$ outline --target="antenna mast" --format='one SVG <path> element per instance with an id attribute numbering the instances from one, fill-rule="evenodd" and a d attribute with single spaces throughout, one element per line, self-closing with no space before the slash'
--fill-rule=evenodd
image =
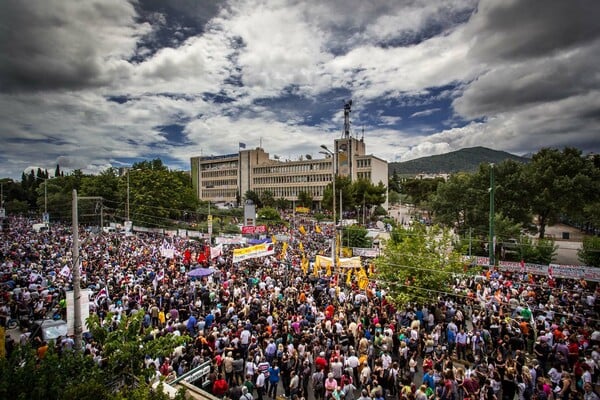
<path id="1" fill-rule="evenodd" d="M 352 102 L 351 98 L 349 101 L 345 102 L 344 107 L 344 138 L 347 138 L 346 139 L 350 137 L 350 115 L 352 103 Z"/>

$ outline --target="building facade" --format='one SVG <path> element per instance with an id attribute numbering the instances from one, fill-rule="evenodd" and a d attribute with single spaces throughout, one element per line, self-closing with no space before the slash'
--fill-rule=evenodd
<path id="1" fill-rule="evenodd" d="M 350 177 L 352 182 L 362 178 L 376 185 L 382 182 L 387 188 L 388 180 L 388 162 L 373 155 L 367 155 L 364 140 L 348 136 L 334 140 L 333 154 L 321 159 L 301 159 L 293 161 L 283 161 L 273 158 L 260 147 L 252 149 L 240 149 L 238 153 L 215 156 L 191 157 L 191 174 L 193 186 L 199 199 L 213 203 L 238 205 L 247 191 L 251 190 L 260 195 L 266 191 L 270 191 L 275 199 L 282 198 L 291 201 L 297 200 L 300 192 L 310 193 L 314 201 L 313 208 L 319 208 L 325 188 L 331 183 L 335 171 L 338 176 Z M 383 206 L 387 209 L 387 201 Z"/>

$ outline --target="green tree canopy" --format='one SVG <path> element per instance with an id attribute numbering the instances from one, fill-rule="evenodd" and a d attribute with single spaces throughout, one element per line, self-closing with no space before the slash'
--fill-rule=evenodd
<path id="1" fill-rule="evenodd" d="M 381 256 L 375 260 L 377 268 L 377 274 L 382 286 L 387 289 L 389 298 L 397 305 L 402 306 L 410 302 L 425 302 L 444 294 L 444 289 L 452 278 L 452 274 L 463 272 L 463 263 L 461 254 L 453 250 L 451 230 L 441 228 L 437 225 L 429 228 L 421 224 L 414 224 L 410 228 L 398 227 L 392 232 L 391 239 L 386 245 Z"/>
<path id="2" fill-rule="evenodd" d="M 578 258 L 584 265 L 596 267 L 600 268 L 600 237 L 596 236 L 586 236 L 583 240 L 582 248 L 578 250 Z"/>
<path id="3" fill-rule="evenodd" d="M 593 162 L 581 155 L 581 151 L 573 148 L 566 148 L 562 151 L 555 149 L 545 149 L 541 150 L 533 156 L 532 160 L 525 170 L 525 176 L 529 190 L 529 201 L 532 211 L 536 215 L 539 228 L 539 237 L 544 239 L 546 226 L 556 223 L 561 215 L 568 215 L 579 219 L 583 217 L 583 211 L 587 202 L 593 195 L 589 189 L 594 187 L 591 174 L 594 170 Z"/>

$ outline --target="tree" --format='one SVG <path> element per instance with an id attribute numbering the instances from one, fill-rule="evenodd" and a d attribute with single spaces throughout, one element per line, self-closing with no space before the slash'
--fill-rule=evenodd
<path id="1" fill-rule="evenodd" d="M 199 204 L 188 175 L 180 171 L 170 171 L 157 160 L 150 162 L 144 162 L 137 164 L 122 177 L 118 184 L 119 197 L 124 206 L 127 202 L 127 192 L 129 186 L 129 196 L 130 220 L 150 226 L 165 227 L 181 219 L 182 210 L 196 210 Z M 123 213 L 120 217 L 124 220 L 128 217 Z"/>
<path id="2" fill-rule="evenodd" d="M 401 198 L 400 193 L 392 190 L 390 190 L 388 194 L 388 200 L 390 205 L 395 205 L 400 203 L 401 202 Z"/>
<path id="3" fill-rule="evenodd" d="M 168 356 L 175 347 L 191 339 L 185 336 L 166 335 L 150 340 L 141 340 L 143 313 L 138 313 L 134 316 L 124 316 L 115 329 L 109 332 L 100 322 L 95 314 L 87 320 L 94 338 L 102 349 L 103 361 L 101 366 L 88 354 L 82 352 L 65 350 L 59 355 L 55 350 L 54 342 L 50 342 L 48 350 L 42 359 L 38 359 L 35 349 L 28 345 L 17 347 L 9 359 L 0 359 L 0 398 L 28 399 L 97 400 L 143 399 L 164 400 L 170 399 L 167 395 L 153 390 L 145 381 L 153 372 L 145 367 L 145 356 L 153 358 Z M 184 399 L 184 393 L 180 391 L 175 398 L 180 400 Z M 114 385 L 122 381 L 125 385 Z"/>
<path id="4" fill-rule="evenodd" d="M 298 205 L 304 207 L 306 207 L 310 209 L 312 208 L 313 198 L 311 194 L 306 191 L 300 191 L 298 194 Z"/>
<path id="5" fill-rule="evenodd" d="M 360 205 L 370 212 L 372 208 L 379 206 L 385 202 L 387 193 L 386 188 L 381 181 L 376 185 L 365 179 L 359 179 L 353 183 L 351 192 L 353 197 L 352 201 L 346 208 L 344 204 L 344 209 L 354 209 L 354 205 Z"/>
<path id="6" fill-rule="evenodd" d="M 260 198 L 260 197 L 257 192 L 252 190 L 248 190 L 245 194 L 244 196 L 244 200 L 248 200 L 252 201 L 257 208 L 260 208 L 262 205 Z"/>
<path id="7" fill-rule="evenodd" d="M 595 267 L 600 267 L 600 237 L 596 236 L 584 236 L 582 247 L 578 251 L 578 257 L 581 262 L 585 265 Z"/>
<path id="8" fill-rule="evenodd" d="M 273 193 L 269 190 L 264 190 L 260 195 L 260 202 L 262 207 L 274 207 L 275 205 L 275 201 Z"/>
<path id="9" fill-rule="evenodd" d="M 390 192 L 393 191 L 397 193 L 401 193 L 401 179 L 399 173 L 395 170 L 388 180 L 388 187 Z"/>
<path id="10" fill-rule="evenodd" d="M 454 273 L 463 272 L 463 263 L 461 254 L 452 249 L 452 236 L 450 230 L 435 226 L 428 228 L 422 224 L 414 224 L 411 228 L 396 227 L 392 233 L 391 238 L 386 245 L 381 256 L 376 261 L 378 279 L 382 282 L 382 286 L 387 290 L 389 298 L 398 306 L 403 306 L 410 302 L 419 302 L 430 301 L 441 294 L 445 294 L 444 289 L 451 280 Z"/>
<path id="11" fill-rule="evenodd" d="M 257 219 L 264 222 L 277 222 L 281 221 L 281 217 L 279 213 L 275 208 L 269 207 L 262 207 L 257 213 Z"/>
<path id="12" fill-rule="evenodd" d="M 439 184 L 444 182 L 444 178 L 429 178 L 421 179 L 414 178 L 405 181 L 402 186 L 402 193 L 406 194 L 410 197 L 410 201 L 417 206 L 421 206 L 428 201 L 430 197 L 435 193 Z"/>
<path id="13" fill-rule="evenodd" d="M 367 248 L 371 248 L 373 244 L 372 238 L 367 237 L 368 231 L 367 229 L 359 225 L 350 225 L 343 228 L 341 235 L 341 241 L 343 246 L 350 247 Z"/>
<path id="14" fill-rule="evenodd" d="M 587 201 L 590 197 L 589 190 L 593 187 L 591 178 L 589 174 L 594 169 L 591 161 L 581 156 L 581 152 L 573 148 L 565 148 L 562 152 L 556 149 L 544 148 L 534 155 L 531 162 L 525 169 L 525 177 L 530 190 L 528 195 L 532 211 L 537 217 L 537 222 L 539 226 L 539 237 L 544 239 L 546 226 L 558 222 L 560 216 L 566 214 L 580 219 L 583 215 L 583 211 Z"/>
<path id="15" fill-rule="evenodd" d="M 152 359 L 169 356 L 174 348 L 192 340 L 189 336 L 178 336 L 170 334 L 163 336 L 158 336 L 148 340 L 143 337 L 143 312 L 128 316 L 122 316 L 116 329 L 110 331 L 101 322 L 96 314 L 91 315 L 86 321 L 90 332 L 96 341 L 101 345 L 106 363 L 105 370 L 109 377 L 112 377 L 114 386 L 123 387 L 132 387 L 151 378 L 153 371 L 145 367 L 145 359 L 148 355 Z M 115 382 L 114 379 L 118 379 L 119 383 Z"/>
<path id="16" fill-rule="evenodd" d="M 351 210 L 354 208 L 353 189 L 352 183 L 350 177 L 342 176 L 335 176 L 336 202 L 337 213 L 341 207 L 345 210 Z M 326 209 L 332 210 L 333 204 L 333 185 L 330 183 L 325 187 L 323 195 L 322 206 Z M 340 193 L 342 194 L 342 203 L 340 206 Z"/>
<path id="17" fill-rule="evenodd" d="M 291 206 L 291 202 L 282 197 L 281 197 L 275 200 L 275 207 L 280 210 L 286 210 L 290 208 Z"/>

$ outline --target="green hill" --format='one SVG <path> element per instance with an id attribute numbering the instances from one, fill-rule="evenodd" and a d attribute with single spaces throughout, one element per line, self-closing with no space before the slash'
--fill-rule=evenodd
<path id="1" fill-rule="evenodd" d="M 481 163 L 498 163 L 510 159 L 520 162 L 527 163 L 530 159 L 511 154 L 507 152 L 494 150 L 483 147 L 474 147 L 459 150 L 444 154 L 425 157 L 420 158 L 403 162 L 395 162 L 389 163 L 389 174 L 391 175 L 395 172 L 402 175 L 431 174 L 463 172 L 472 172 L 476 170 Z"/>

